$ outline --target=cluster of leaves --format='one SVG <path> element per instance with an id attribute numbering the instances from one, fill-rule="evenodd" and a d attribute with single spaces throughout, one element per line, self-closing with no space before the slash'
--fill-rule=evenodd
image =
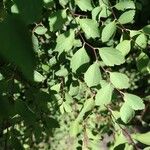
<path id="1" fill-rule="evenodd" d="M 139 149 L 150 150 L 149 132 L 150 126 L 150 119 L 148 115 L 150 108 L 149 102 L 150 98 L 150 89 L 149 85 L 150 81 L 150 29 L 148 11 L 150 4 L 148 0 L 143 1 L 139 0 L 72 0 L 61 0 L 57 1 L 51 0 L 5 0 L 0 3 L 0 55 L 1 59 L 0 80 L 0 130 L 0 145 L 2 149 L 13 149 L 17 150 L 26 149 L 48 149 L 61 150 L 72 149 L 95 150 L 104 149 L 117 150 L 121 149 L 128 150 Z"/>

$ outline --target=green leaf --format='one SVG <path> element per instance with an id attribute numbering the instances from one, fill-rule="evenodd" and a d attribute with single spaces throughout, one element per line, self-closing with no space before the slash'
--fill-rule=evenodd
<path id="1" fill-rule="evenodd" d="M 37 51 L 39 50 L 39 44 L 38 39 L 33 33 L 32 35 L 32 41 L 34 50 Z"/>
<path id="2" fill-rule="evenodd" d="M 102 77 L 101 78 L 101 74 L 98 63 L 96 62 L 90 66 L 84 75 L 84 79 L 86 83 L 89 87 L 96 86 L 100 84 L 100 81 Z"/>
<path id="3" fill-rule="evenodd" d="M 149 146 L 143 149 L 144 150 L 150 150 L 150 147 Z"/>
<path id="4" fill-rule="evenodd" d="M 91 0 L 75 0 L 76 6 L 77 4 L 79 8 L 83 11 L 87 11 L 87 10 L 91 11 L 93 8 L 91 4 Z"/>
<path id="5" fill-rule="evenodd" d="M 55 2 L 52 0 L 43 0 L 44 6 L 49 9 L 49 8 L 53 7 Z"/>
<path id="6" fill-rule="evenodd" d="M 22 21 L 16 16 L 10 16 L 12 17 L 7 17 L 4 21 L 0 23 L 0 34 L 1 32 L 0 41 L 0 54 L 6 59 L 12 63 L 16 64 L 19 68 L 25 77 L 29 79 L 29 80 L 33 80 L 33 73 L 35 65 L 35 60 L 34 53 L 31 36 L 29 36 L 29 33 L 26 27 Z"/>
<path id="7" fill-rule="evenodd" d="M 72 109 L 69 103 L 68 102 L 64 102 L 63 105 L 64 108 L 67 113 L 71 113 L 72 111 Z"/>
<path id="8" fill-rule="evenodd" d="M 100 86 L 103 87 L 107 85 L 109 83 L 105 80 L 101 80 L 100 82 Z"/>
<path id="9" fill-rule="evenodd" d="M 133 1 L 122 1 L 118 3 L 114 6 L 114 7 L 119 10 L 122 10 L 123 11 L 127 9 L 135 9 L 135 5 Z"/>
<path id="10" fill-rule="evenodd" d="M 112 13 L 109 8 L 108 6 L 110 5 L 106 3 L 108 2 L 105 3 L 104 1 L 104 4 L 102 0 L 101 2 L 103 3 L 101 4 L 100 5 L 101 10 L 99 14 L 99 18 L 105 18 L 109 17 Z"/>
<path id="11" fill-rule="evenodd" d="M 127 93 L 124 93 L 124 100 L 132 109 L 137 110 L 141 110 L 145 108 L 145 106 L 142 99 L 139 97 L 135 95 Z"/>
<path id="12" fill-rule="evenodd" d="M 106 42 L 110 40 L 111 37 L 115 34 L 116 30 L 116 24 L 114 20 L 113 22 L 111 22 L 105 26 L 103 30 L 102 31 L 102 42 Z"/>
<path id="13" fill-rule="evenodd" d="M 70 104 L 71 103 L 73 102 L 73 98 L 72 97 L 69 93 L 65 93 L 65 98 L 66 102 Z"/>
<path id="14" fill-rule="evenodd" d="M 52 90 L 58 92 L 56 93 L 60 92 L 61 84 L 62 83 L 58 83 L 58 84 L 52 86 L 51 89 Z"/>
<path id="15" fill-rule="evenodd" d="M 150 145 L 150 139 L 149 141 L 150 136 L 150 132 L 146 132 L 148 133 L 143 133 L 139 134 L 141 133 L 132 134 L 132 138 L 146 145 Z"/>
<path id="16" fill-rule="evenodd" d="M 68 5 L 66 4 L 70 1 L 68 0 L 59 0 L 59 3 L 64 7 L 66 6 L 64 5 Z"/>
<path id="17" fill-rule="evenodd" d="M 71 67 L 73 72 L 76 72 L 78 68 L 85 64 L 87 64 L 90 60 L 90 59 L 84 47 L 83 47 L 77 51 L 73 56 L 70 63 L 70 67 Z"/>
<path id="18" fill-rule="evenodd" d="M 93 99 L 94 98 L 90 98 L 86 100 L 85 99 L 84 107 L 83 105 L 82 112 L 84 112 L 85 113 L 91 110 L 92 110 L 92 109 L 95 105 L 95 103 Z"/>
<path id="19" fill-rule="evenodd" d="M 97 92 L 95 100 L 95 104 L 98 106 L 102 106 L 100 107 L 105 108 L 105 105 L 109 104 L 111 101 L 112 96 L 113 88 L 109 82 L 109 84 L 107 83 L 108 84 L 104 86 Z"/>
<path id="20" fill-rule="evenodd" d="M 110 66 L 119 65 L 124 63 L 125 62 L 125 58 L 124 57 L 120 51 L 114 48 L 108 47 L 102 47 L 104 48 L 100 48 L 99 51 L 100 56 L 105 64 L 105 65 Z"/>
<path id="21" fill-rule="evenodd" d="M 99 0 L 99 5 L 102 5 L 109 6 L 109 0 Z"/>
<path id="22" fill-rule="evenodd" d="M 76 80 L 75 82 L 72 82 L 69 88 L 69 94 L 72 96 L 74 96 L 78 94 L 79 92 L 79 84 Z"/>
<path id="23" fill-rule="evenodd" d="M 114 88 L 122 89 L 126 89 L 130 87 L 129 80 L 129 79 L 125 74 L 117 72 L 111 72 L 110 75 L 110 79 L 111 83 L 116 87 Z"/>
<path id="24" fill-rule="evenodd" d="M 58 11 L 51 14 L 48 19 L 50 28 L 51 29 L 49 30 L 54 32 L 63 28 L 63 26 L 67 20 L 67 17 L 66 10 L 58 10 Z"/>
<path id="25" fill-rule="evenodd" d="M 34 71 L 34 81 L 37 82 L 43 82 L 45 79 L 45 77 L 38 72 L 36 71 Z"/>
<path id="26" fill-rule="evenodd" d="M 65 69 L 63 65 L 60 69 L 61 70 L 58 70 L 55 74 L 55 75 L 60 77 L 64 77 L 68 75 L 68 70 L 66 68 Z"/>
<path id="27" fill-rule="evenodd" d="M 131 48 L 131 41 L 129 40 L 123 40 L 123 41 L 119 43 L 116 47 L 116 49 L 117 49 L 125 56 L 130 52 Z"/>
<path id="28" fill-rule="evenodd" d="M 118 18 L 119 23 L 124 24 L 131 23 L 133 21 L 135 14 L 135 10 L 131 10 L 124 12 L 119 18 L 119 20 Z"/>
<path id="29" fill-rule="evenodd" d="M 122 144 L 127 143 L 128 143 L 127 139 L 126 138 L 123 134 L 122 131 L 118 136 L 116 133 L 115 140 L 116 138 L 113 148 L 114 146 L 114 149 L 112 150 L 115 150 L 115 147 L 116 147 Z"/>
<path id="30" fill-rule="evenodd" d="M 64 109 L 63 103 L 59 108 L 61 114 L 64 114 L 65 110 Z"/>
<path id="31" fill-rule="evenodd" d="M 125 146 L 124 150 L 134 150 L 134 146 L 133 145 L 129 145 L 129 143 L 126 143 Z"/>
<path id="32" fill-rule="evenodd" d="M 137 67 L 140 72 L 143 73 L 147 73 L 148 72 L 147 68 L 148 70 L 149 62 L 150 62 L 149 58 L 145 53 L 141 52 L 141 54 L 137 57 L 136 62 Z"/>
<path id="33" fill-rule="evenodd" d="M 150 60 L 146 68 L 149 74 L 150 74 Z"/>
<path id="34" fill-rule="evenodd" d="M 76 137 L 79 132 L 80 132 L 81 128 L 81 127 L 78 121 L 76 120 L 72 122 L 70 126 L 70 133 L 71 137 Z"/>
<path id="35" fill-rule="evenodd" d="M 74 42 L 74 47 L 82 47 L 82 43 L 80 39 L 75 39 Z"/>
<path id="36" fill-rule="evenodd" d="M 135 113 L 135 111 L 125 102 L 122 106 L 120 110 L 120 115 L 123 122 L 126 123 L 130 122 L 133 117 L 134 117 Z"/>
<path id="37" fill-rule="evenodd" d="M 50 68 L 50 66 L 45 64 L 42 64 L 42 67 L 43 71 L 48 72 L 49 72 Z"/>
<path id="38" fill-rule="evenodd" d="M 39 35 L 43 35 L 47 32 L 47 28 L 46 28 L 42 26 L 38 26 L 34 31 L 35 33 Z"/>
<path id="39" fill-rule="evenodd" d="M 56 56 L 52 57 L 49 61 L 49 64 L 51 67 L 55 65 L 57 62 L 56 58 L 54 57 Z"/>
<path id="40" fill-rule="evenodd" d="M 150 33 L 150 25 L 145 25 L 147 26 L 144 26 L 142 30 L 144 33 L 149 35 Z"/>
<path id="41" fill-rule="evenodd" d="M 72 46 L 73 48 L 75 37 L 74 30 L 68 30 L 70 31 L 66 31 L 65 33 L 60 34 L 57 38 L 56 43 L 57 41 L 57 44 L 55 48 L 56 49 L 54 50 L 59 52 L 59 54 L 63 52 L 63 51 L 67 51 L 66 52 L 70 50 L 71 50 Z"/>
<path id="42" fill-rule="evenodd" d="M 28 24 L 29 24 L 33 23 L 37 21 L 41 18 L 43 4 L 42 6 L 42 0 L 20 0 L 22 1 L 18 0 L 14 0 L 15 4 L 16 4 L 22 19 Z"/>
<path id="43" fill-rule="evenodd" d="M 101 9 L 101 7 L 99 6 L 97 7 L 95 7 L 92 11 L 92 18 L 93 20 L 97 20 L 98 18 L 98 14 L 100 13 Z"/>
<path id="44" fill-rule="evenodd" d="M 13 5 L 12 5 L 11 9 L 11 13 L 13 13 L 18 14 L 19 12 L 18 8 L 16 4 L 15 4 Z"/>
<path id="45" fill-rule="evenodd" d="M 136 37 L 136 36 L 141 34 L 142 33 L 138 30 L 130 30 L 130 36 L 131 38 Z"/>
<path id="46" fill-rule="evenodd" d="M 98 23 L 94 20 L 90 19 L 79 19 L 79 23 L 86 36 L 89 38 L 93 38 L 100 37 L 100 32 L 98 27 Z"/>
<path id="47" fill-rule="evenodd" d="M 140 49 L 143 48 L 141 49 L 145 49 L 147 47 L 148 41 L 147 36 L 145 34 L 141 34 L 136 38 L 135 42 L 136 44 L 134 45 Z"/>
<path id="48" fill-rule="evenodd" d="M 90 98 L 86 100 L 85 101 L 85 102 L 82 109 L 77 118 L 78 121 L 82 121 L 85 114 L 87 112 L 93 109 L 95 105 L 95 103 L 93 99 L 94 98 Z"/>

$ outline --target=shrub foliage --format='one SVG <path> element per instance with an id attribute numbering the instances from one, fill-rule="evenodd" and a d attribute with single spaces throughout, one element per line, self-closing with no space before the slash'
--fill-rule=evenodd
<path id="1" fill-rule="evenodd" d="M 28 150 L 33 149 L 50 150 L 77 150 L 103 150 L 107 149 L 114 150 L 138 150 L 142 149 L 146 150 L 150 149 L 149 131 L 150 127 L 150 119 L 149 115 L 150 107 L 149 103 L 150 97 L 150 27 L 150 4 L 149 0 L 56 0 L 3 0 L 0 4 L 0 90 L 0 149 Z"/>

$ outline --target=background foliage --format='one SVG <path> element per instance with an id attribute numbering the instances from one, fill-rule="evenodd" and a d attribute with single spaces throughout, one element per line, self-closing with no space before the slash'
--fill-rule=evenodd
<path id="1" fill-rule="evenodd" d="M 37 150 L 67 150 L 81 150 L 123 150 L 150 150 L 150 118 L 149 114 L 150 108 L 150 40 L 150 0 L 144 0 L 56 0 L 1 0 L 0 5 L 0 98 L 0 149 L 11 150 Z"/>

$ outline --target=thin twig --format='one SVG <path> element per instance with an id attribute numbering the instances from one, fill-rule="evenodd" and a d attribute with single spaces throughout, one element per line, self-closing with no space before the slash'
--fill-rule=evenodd
<path id="1" fill-rule="evenodd" d="M 80 30 L 78 33 L 82 40 L 84 45 L 86 45 L 92 49 L 95 56 L 95 59 L 98 60 L 98 57 L 96 53 L 96 48 L 91 45 L 85 41 L 85 40 L 80 32 Z"/>

